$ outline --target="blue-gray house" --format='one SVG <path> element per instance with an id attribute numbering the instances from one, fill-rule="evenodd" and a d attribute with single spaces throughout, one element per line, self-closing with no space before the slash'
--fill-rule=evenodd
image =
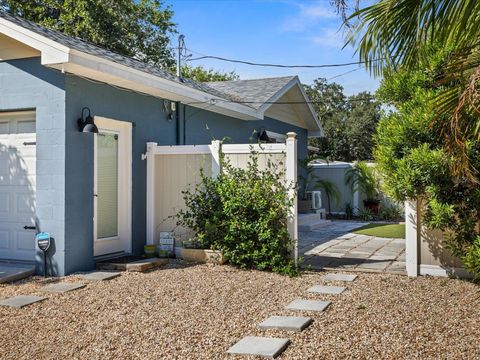
<path id="1" fill-rule="evenodd" d="M 0 259 L 35 261 L 41 267 L 41 254 L 35 247 L 34 234 L 40 231 L 50 233 L 54 241 L 49 253 L 54 275 L 62 275 L 77 271 L 93 269 L 96 257 L 121 252 L 142 253 L 145 242 L 146 163 L 140 158 L 150 140 L 161 145 L 208 144 L 214 138 L 230 137 L 235 143 L 249 143 L 256 132 L 271 141 L 282 141 L 283 135 L 291 130 L 298 134 L 298 153 L 303 159 L 307 154 L 307 136 L 321 136 L 321 128 L 297 77 L 289 77 L 209 83 L 201 83 L 177 77 L 163 70 L 111 52 L 86 42 L 51 31 L 27 21 L 0 12 Z M 132 225 L 126 230 L 121 226 L 126 222 Z M 103 194 L 97 194 L 99 187 L 105 189 Z"/>

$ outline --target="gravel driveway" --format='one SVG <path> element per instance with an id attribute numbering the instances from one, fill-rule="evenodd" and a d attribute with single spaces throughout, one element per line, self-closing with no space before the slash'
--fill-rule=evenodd
<path id="1" fill-rule="evenodd" d="M 321 284 L 320 273 L 307 273 L 295 279 L 258 271 L 244 271 L 225 266 L 189 266 L 180 262 L 174 262 L 165 268 L 147 273 L 125 273 L 120 277 L 104 283 L 90 283 L 86 288 L 65 294 L 51 294 L 46 301 L 21 309 L 0 308 L 0 358 L 8 359 L 236 359 L 225 352 L 231 345 L 246 335 L 265 335 L 289 337 L 293 342 L 278 359 L 480 359 L 480 287 L 468 282 L 458 280 L 426 278 L 409 279 L 405 276 L 361 273 L 356 281 L 347 285 L 348 290 L 340 296 L 323 296 L 305 293 L 312 284 Z M 260 331 L 255 325 L 269 316 L 292 314 L 283 307 L 295 298 L 332 300 L 333 304 L 321 315 L 302 313 L 314 317 L 314 323 L 302 333 L 288 333 L 276 330 Z M 44 279 L 32 278 L 22 282 L 0 285 L 0 298 L 21 294 L 43 294 L 37 291 Z M 65 281 L 76 281 L 75 276 L 68 276 Z"/>

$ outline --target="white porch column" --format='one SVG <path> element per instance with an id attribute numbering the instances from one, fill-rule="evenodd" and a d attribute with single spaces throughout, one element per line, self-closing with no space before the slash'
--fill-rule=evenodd
<path id="1" fill-rule="evenodd" d="M 293 202 L 290 211 L 288 222 L 288 229 L 290 236 L 293 241 L 293 247 L 292 251 L 296 265 L 298 261 L 298 208 L 297 185 L 298 180 L 297 175 L 297 134 L 294 132 L 287 133 L 286 148 L 286 159 L 285 163 L 286 167 L 286 180 L 288 185 L 290 186 L 288 196 L 293 199 Z"/>
<path id="2" fill-rule="evenodd" d="M 147 160 L 146 183 L 146 243 L 149 245 L 153 245 L 155 242 L 154 236 L 155 238 L 155 150 L 158 144 L 154 142 L 148 142 L 147 145 L 146 162 Z"/>
<path id="3" fill-rule="evenodd" d="M 419 199 L 405 202 L 405 215 L 406 237 L 406 265 L 407 275 L 413 277 L 418 276 L 419 264 L 419 252 L 418 250 L 421 233 L 420 204 L 420 201 Z"/>
<path id="4" fill-rule="evenodd" d="M 220 174 L 221 170 L 220 157 L 221 145 L 221 141 L 219 140 L 213 140 L 211 143 L 210 148 L 212 156 L 212 177 L 215 178 Z"/>

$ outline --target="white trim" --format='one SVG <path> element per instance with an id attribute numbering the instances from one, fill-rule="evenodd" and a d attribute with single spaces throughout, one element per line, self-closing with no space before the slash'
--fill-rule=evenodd
<path id="1" fill-rule="evenodd" d="M 474 276 L 463 268 L 449 267 L 444 267 L 437 265 L 426 265 L 424 264 L 419 266 L 419 275 L 426 276 L 426 275 L 430 276 L 441 277 L 448 277 L 452 276 L 462 278 L 468 279 Z"/>
<path id="2" fill-rule="evenodd" d="M 151 245 L 155 244 L 155 220 L 156 216 L 155 207 L 155 171 L 155 154 L 157 147 L 157 142 L 148 142 L 147 145 L 146 162 L 147 160 L 146 169 L 146 236 L 146 244 Z"/>
<path id="3" fill-rule="evenodd" d="M 212 155 L 212 162 L 211 167 L 212 177 L 217 178 L 221 171 L 220 157 L 220 153 L 222 146 L 221 141 L 217 140 L 214 140 L 209 147 L 209 149 Z"/>
<path id="4" fill-rule="evenodd" d="M 278 143 L 274 143 L 270 144 L 251 144 L 246 146 L 245 144 L 222 144 L 222 153 L 227 154 L 231 153 L 238 154 L 250 154 L 252 151 L 260 153 L 281 153 L 286 151 L 286 144 Z"/>
<path id="5" fill-rule="evenodd" d="M 210 145 L 178 145 L 176 146 L 157 146 L 150 151 L 155 155 L 189 154 L 211 154 Z"/>
<path id="6" fill-rule="evenodd" d="M 262 105 L 259 109 L 263 114 L 267 109 L 273 105 L 272 102 L 276 102 L 277 101 L 284 95 L 295 85 L 300 82 L 297 76 L 293 78 L 276 93 L 266 101 L 266 103 Z"/>
<path id="7" fill-rule="evenodd" d="M 132 124 L 129 122 L 121 121 L 95 116 L 94 121 L 100 131 L 101 130 L 119 134 L 119 145 L 118 149 L 119 163 L 118 175 L 119 181 L 119 187 L 118 191 L 120 195 L 118 205 L 118 227 L 119 225 L 118 236 L 122 244 L 122 249 L 118 249 L 114 251 L 110 251 L 107 244 L 98 243 L 97 238 L 97 197 L 94 197 L 94 256 L 104 255 L 113 252 L 124 251 L 128 253 L 132 253 Z M 96 179 L 97 173 L 97 137 L 95 134 L 94 145 L 94 194 L 96 194 L 97 188 L 97 183 Z M 109 240 L 104 238 L 102 241 Z"/>
<path id="8" fill-rule="evenodd" d="M 407 276 L 414 277 L 418 276 L 419 261 L 418 252 L 420 227 L 417 225 L 420 224 L 420 215 L 419 213 L 420 203 L 418 199 L 414 202 L 408 201 L 405 202 L 406 245 L 405 251 L 406 253 L 406 264 Z"/>
<path id="9" fill-rule="evenodd" d="M 165 79 L 103 58 L 71 49 L 70 54 L 69 63 L 62 65 L 64 70 L 72 73 L 113 84 L 119 86 L 168 98 L 175 101 L 180 101 L 186 103 L 192 102 L 191 106 L 196 107 L 214 109 L 218 112 L 221 108 L 228 114 L 233 114 L 242 119 L 249 120 L 261 118 L 256 110 L 243 104 L 227 102 L 222 98 L 190 87 L 174 81 Z M 211 99 L 218 101 L 212 105 Z M 197 102 L 206 102 L 201 105 Z M 52 66 L 56 68 L 60 68 L 60 66 Z"/>
<path id="10" fill-rule="evenodd" d="M 287 184 L 289 187 L 288 196 L 293 199 L 292 205 L 289 212 L 287 226 L 291 239 L 293 242 L 293 247 L 292 251 L 295 264 L 298 264 L 298 197 L 296 193 L 297 179 L 297 138 L 297 134 L 293 132 L 287 133 L 285 167 L 286 165 L 285 177 Z"/>
<path id="11" fill-rule="evenodd" d="M 11 22 L 4 18 L 0 18 L 0 33 L 1 33 L 28 46 L 41 52 L 41 62 L 43 65 L 67 62 L 69 61 L 69 48 L 36 33 Z"/>
<path id="12" fill-rule="evenodd" d="M 307 125 L 308 135 L 310 137 L 320 137 L 324 136 L 323 128 L 319 119 L 315 111 L 312 106 L 309 102 L 310 101 L 297 75 L 295 77 L 290 81 L 269 99 L 259 108 L 259 112 L 263 114 L 281 98 L 296 86 L 297 86 L 301 94 L 306 102 L 305 106 L 306 105 L 313 120 L 308 122 L 305 118 L 307 123 L 311 123 L 309 124 L 315 126 L 311 127 Z"/>

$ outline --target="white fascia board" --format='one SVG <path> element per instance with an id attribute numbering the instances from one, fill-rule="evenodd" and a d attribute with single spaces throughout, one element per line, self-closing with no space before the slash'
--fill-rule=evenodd
<path id="1" fill-rule="evenodd" d="M 149 74 L 145 72 L 92 55 L 88 54 L 72 49 L 70 52 L 69 63 L 52 66 L 90 79 L 111 84 L 175 101 L 179 101 L 191 106 L 201 108 L 207 108 L 211 111 L 216 112 L 246 120 L 252 120 L 263 119 L 255 109 L 252 109 L 244 105 L 226 102 L 221 98 L 187 86 Z M 216 102 L 212 106 L 212 100 Z"/>
<path id="2" fill-rule="evenodd" d="M 315 130 L 311 129 L 309 129 L 309 134 L 311 131 L 313 137 L 323 137 L 324 135 L 323 128 L 315 110 L 313 108 L 311 103 L 309 102 L 310 100 L 307 95 L 302 85 L 299 80 L 298 80 L 297 84 L 306 102 L 306 104 L 313 118 L 315 125 Z M 313 135 L 313 134 L 318 132 L 319 136 Z"/>
<path id="3" fill-rule="evenodd" d="M 41 52 L 41 64 L 46 65 L 56 63 L 64 63 L 69 61 L 69 55 L 70 49 L 67 47 L 27 29 L 13 23 L 3 18 L 0 18 L 0 33 L 1 33 L 26 45 Z"/>
<path id="4" fill-rule="evenodd" d="M 294 78 L 285 85 L 279 91 L 266 101 L 266 103 L 262 105 L 259 109 L 259 111 L 261 111 L 264 113 L 267 109 L 273 105 L 272 102 L 276 102 L 278 100 L 284 95 L 297 83 L 299 83 L 299 79 L 296 75 Z"/>
<path id="5" fill-rule="evenodd" d="M 309 99 L 297 75 L 292 80 L 288 82 L 285 86 L 274 95 L 264 104 L 258 109 L 264 114 L 267 110 L 269 108 L 278 100 L 295 86 L 299 86 L 298 87 L 305 101 L 312 118 L 313 118 L 313 121 L 306 119 L 306 120 L 310 125 L 308 129 L 308 137 L 323 137 L 323 129 L 321 125 L 320 121 L 315 111 L 309 102 Z"/>

